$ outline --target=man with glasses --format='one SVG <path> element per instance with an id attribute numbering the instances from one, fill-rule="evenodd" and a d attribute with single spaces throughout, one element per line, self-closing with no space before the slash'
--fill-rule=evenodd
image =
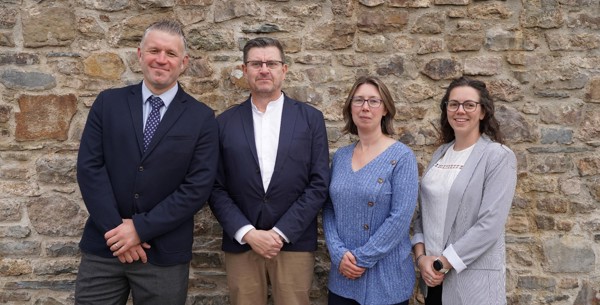
<path id="1" fill-rule="evenodd" d="M 259 37 L 247 42 L 243 50 L 243 69 L 251 91 L 250 97 L 241 104 L 227 110 L 218 117 L 220 145 L 220 161 L 216 182 L 209 201 L 211 209 L 223 228 L 222 248 L 225 252 L 225 261 L 231 304 L 267 305 L 267 283 L 271 283 L 274 305 L 308 305 L 310 289 L 314 271 L 314 252 L 317 247 L 317 215 L 327 197 L 329 178 L 328 162 L 329 158 L 326 130 L 322 113 L 309 105 L 292 99 L 282 92 L 282 87 L 288 67 L 285 63 L 283 48 L 279 41 L 271 38 Z"/>

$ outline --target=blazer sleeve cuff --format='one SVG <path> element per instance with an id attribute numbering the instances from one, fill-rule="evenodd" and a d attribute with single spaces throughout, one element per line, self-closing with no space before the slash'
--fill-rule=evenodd
<path id="1" fill-rule="evenodd" d="M 453 247 L 452 243 L 444 250 L 442 254 L 450 263 L 457 273 L 459 273 L 466 269 L 467 267 L 464 263 L 460 258 Z"/>
<path id="2" fill-rule="evenodd" d="M 255 227 L 249 224 L 242 227 L 235 233 L 234 237 L 239 243 L 243 245 L 247 243 L 244 240 L 243 242 L 243 237 L 251 230 Z"/>

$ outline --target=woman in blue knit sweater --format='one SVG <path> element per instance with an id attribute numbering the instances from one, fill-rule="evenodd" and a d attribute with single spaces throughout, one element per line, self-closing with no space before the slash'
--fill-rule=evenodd
<path id="1" fill-rule="evenodd" d="M 343 113 L 346 124 L 343 131 L 359 136 L 357 142 L 337 150 L 333 158 L 330 191 L 330 201 L 324 206 L 323 223 L 326 240 L 332 263 L 329 275 L 329 305 L 355 304 L 372 305 L 407 304 L 413 292 L 415 277 L 409 235 L 409 228 L 417 200 L 418 180 L 417 162 L 413 152 L 405 145 L 391 138 L 393 131 L 392 121 L 396 111 L 393 100 L 386 86 L 376 77 L 361 77 L 355 82 L 345 103 Z"/>

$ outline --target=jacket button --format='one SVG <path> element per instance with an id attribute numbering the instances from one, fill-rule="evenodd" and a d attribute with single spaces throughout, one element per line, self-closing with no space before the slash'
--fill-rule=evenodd
<path id="1" fill-rule="evenodd" d="M 395 160 L 391 160 L 390 164 L 391 162 L 391 165 L 396 165 L 397 161 Z"/>
<path id="2" fill-rule="evenodd" d="M 374 202 L 370 202 L 372 201 L 368 202 L 368 206 L 370 207 L 374 206 Z"/>
<path id="3" fill-rule="evenodd" d="M 144 172 L 144 167 L 143 166 L 139 166 L 138 171 L 142 172 L 143 170 Z"/>
<path id="4" fill-rule="evenodd" d="M 369 225 L 368 224 L 364 224 L 363 227 L 366 231 L 367 230 L 369 229 Z"/>
<path id="5" fill-rule="evenodd" d="M 264 197 L 263 200 L 264 203 L 268 203 L 269 201 L 268 197 Z"/>
<path id="6" fill-rule="evenodd" d="M 382 178 L 378 178 L 377 182 L 380 184 L 382 184 L 384 181 L 384 179 Z"/>
<path id="7" fill-rule="evenodd" d="M 139 194 L 137 192 L 135 195 L 134 193 L 134 198 L 137 199 L 139 198 Z"/>

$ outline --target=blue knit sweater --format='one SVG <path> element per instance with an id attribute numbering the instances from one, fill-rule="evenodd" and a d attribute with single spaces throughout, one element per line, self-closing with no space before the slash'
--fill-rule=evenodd
<path id="1" fill-rule="evenodd" d="M 323 215 L 324 231 L 329 252 L 332 259 L 328 288 L 338 295 L 355 300 L 361 304 L 370 305 L 396 304 L 407 300 L 412 296 L 415 279 L 415 274 L 411 255 L 411 243 L 409 237 L 409 228 L 417 200 L 418 180 L 417 162 L 413 152 L 404 144 L 397 142 L 355 173 L 352 169 L 352 155 L 355 144 L 338 149 L 333 158 L 330 191 L 330 201 L 325 204 Z M 343 254 L 349 250 L 356 258 L 359 266 L 368 268 L 360 278 L 353 280 L 343 277 L 338 270 Z"/>

